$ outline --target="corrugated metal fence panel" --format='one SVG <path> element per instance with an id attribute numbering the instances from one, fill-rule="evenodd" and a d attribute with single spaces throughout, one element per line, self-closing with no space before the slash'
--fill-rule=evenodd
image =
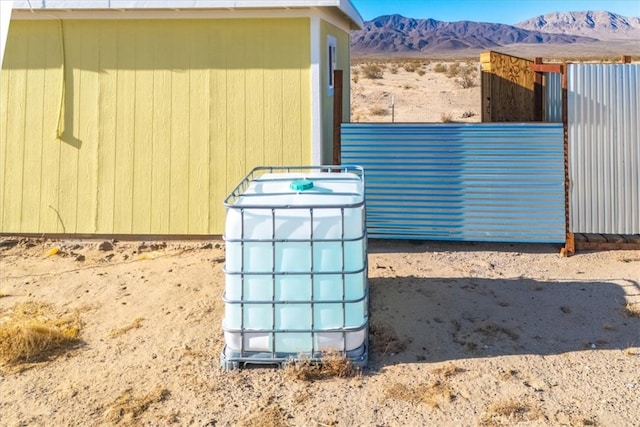
<path id="1" fill-rule="evenodd" d="M 545 99 L 544 120 L 545 122 L 562 123 L 562 74 L 558 73 L 545 73 L 545 82 L 544 95 Z"/>
<path id="2" fill-rule="evenodd" d="M 433 240 L 540 242 L 565 242 L 563 129 L 561 124 L 538 123 L 534 124 L 494 123 L 462 124 L 342 124 L 342 163 L 363 165 L 366 175 L 367 224 L 369 236 L 375 238 L 397 238 Z"/>
<path id="3" fill-rule="evenodd" d="M 639 109 L 640 77 L 640 64 L 571 64 L 568 68 L 568 119 L 570 175 L 571 184 L 570 199 L 570 231 L 577 233 L 640 234 L 640 127 Z"/>

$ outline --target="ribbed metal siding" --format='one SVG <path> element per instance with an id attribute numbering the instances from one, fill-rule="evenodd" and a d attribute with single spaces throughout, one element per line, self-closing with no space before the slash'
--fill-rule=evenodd
<path id="1" fill-rule="evenodd" d="M 545 78 L 544 99 L 545 97 L 544 121 L 554 123 L 562 123 L 562 74 L 558 73 L 545 73 Z"/>
<path id="2" fill-rule="evenodd" d="M 436 240 L 540 242 L 565 242 L 563 129 L 561 124 L 545 124 L 481 123 L 477 124 L 342 124 L 342 160 L 344 164 L 356 164 L 364 167 L 367 175 L 366 199 L 368 235 L 373 238 L 396 238 Z"/>
<path id="3" fill-rule="evenodd" d="M 570 196 L 570 230 L 575 233 L 640 234 L 640 118 L 639 114 L 640 64 L 571 64 L 568 68 L 568 126 L 571 191 Z"/>

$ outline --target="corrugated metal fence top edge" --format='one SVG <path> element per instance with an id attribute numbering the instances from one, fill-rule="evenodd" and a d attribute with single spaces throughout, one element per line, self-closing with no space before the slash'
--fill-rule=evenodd
<path id="1" fill-rule="evenodd" d="M 563 243 L 565 236 L 564 159 L 563 126 L 557 123 L 425 124 L 351 123 L 342 125 L 342 159 L 346 162 L 363 166 L 367 173 L 367 228 L 370 237 L 408 239 Z"/>

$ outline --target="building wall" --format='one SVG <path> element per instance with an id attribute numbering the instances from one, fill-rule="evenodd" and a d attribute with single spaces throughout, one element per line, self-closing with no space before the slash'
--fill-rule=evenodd
<path id="1" fill-rule="evenodd" d="M 350 39 L 349 34 L 335 26 L 323 20 L 320 27 L 321 33 L 321 72 L 322 132 L 322 164 L 331 164 L 333 155 L 333 105 L 334 101 L 333 96 L 330 96 L 327 89 L 329 82 L 328 47 L 327 36 L 330 35 L 336 38 L 337 58 L 336 69 L 343 70 L 343 94 L 342 105 L 343 113 L 342 122 L 350 122 Z"/>
<path id="2" fill-rule="evenodd" d="M 38 20 L 12 21 L 0 81 L 0 233 L 157 234 L 223 234 L 224 228 L 223 198 L 249 170 L 258 165 L 307 164 L 311 162 L 310 38 L 309 18 L 283 19 L 111 20 Z"/>

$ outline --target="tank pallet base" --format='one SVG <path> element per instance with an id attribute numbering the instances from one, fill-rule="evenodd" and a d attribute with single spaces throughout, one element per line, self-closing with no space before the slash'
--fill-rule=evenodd
<path id="1" fill-rule="evenodd" d="M 220 356 L 220 365 L 223 370 L 227 371 L 245 368 L 274 367 L 283 367 L 287 364 L 298 360 L 305 354 L 276 354 L 265 352 L 247 352 L 243 357 L 239 352 L 229 351 L 225 345 Z M 368 346 L 366 342 L 360 347 L 354 350 L 346 352 L 346 356 L 353 364 L 363 370 L 368 364 Z M 311 363 L 322 363 L 322 354 L 318 353 L 310 358 Z"/>

